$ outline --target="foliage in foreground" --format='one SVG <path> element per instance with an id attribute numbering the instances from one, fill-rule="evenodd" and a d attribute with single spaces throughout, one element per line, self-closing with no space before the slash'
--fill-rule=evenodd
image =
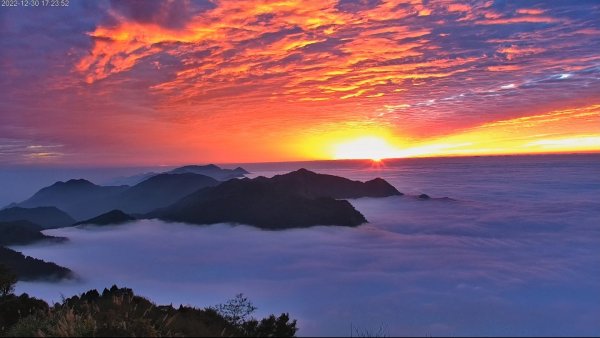
<path id="1" fill-rule="evenodd" d="M 94 290 L 64 300 L 60 303 L 50 306 L 43 301 L 30 297 L 26 294 L 19 296 L 9 293 L 0 297 L 0 336 L 34 336 L 41 337 L 50 336 L 73 337 L 83 336 L 88 337 L 123 336 L 174 337 L 197 336 L 270 336 L 293 337 L 297 330 L 295 320 L 290 321 L 289 314 L 283 314 L 278 317 L 272 315 L 259 321 L 250 316 L 256 308 L 247 299 L 240 295 L 224 304 L 212 308 L 200 309 L 184 306 L 177 308 L 170 306 L 159 306 L 142 297 L 135 295 L 131 289 L 114 286 L 100 293 Z"/>

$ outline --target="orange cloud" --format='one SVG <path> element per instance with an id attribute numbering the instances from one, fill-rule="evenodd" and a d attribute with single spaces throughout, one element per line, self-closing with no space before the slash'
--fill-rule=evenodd
<path id="1" fill-rule="evenodd" d="M 545 11 L 541 9 L 529 8 L 525 8 L 521 9 L 517 9 L 517 11 L 515 11 L 519 14 L 530 15 L 540 15 L 544 13 L 545 13 Z"/>
<path id="2" fill-rule="evenodd" d="M 312 87 L 309 91 L 286 89 L 312 82 L 327 82 L 329 87 L 358 87 L 352 96 L 342 95 L 339 99 L 355 98 L 374 89 L 385 81 L 447 76 L 454 73 L 442 71 L 435 61 L 430 65 L 436 68 L 416 74 L 405 73 L 383 79 L 375 73 L 397 71 L 391 68 L 387 70 L 369 64 L 383 61 L 422 56 L 421 48 L 435 48 L 432 42 L 426 39 L 413 40 L 430 34 L 430 29 L 414 29 L 408 26 L 398 25 L 381 26 L 375 23 L 414 14 L 421 1 L 383 1 L 376 9 L 355 13 L 340 12 L 335 7 L 336 1 L 257 1 L 252 3 L 235 4 L 224 2 L 216 7 L 190 19 L 185 26 L 177 29 L 167 28 L 150 23 L 133 22 L 114 14 L 119 23 L 113 26 L 101 26 L 89 35 L 94 38 L 94 46 L 89 55 L 80 60 L 74 69 L 85 75 L 86 82 L 90 83 L 130 70 L 145 58 L 160 53 L 176 56 L 184 67 L 176 72 L 174 78 L 155 84 L 151 88 L 157 93 L 165 94 L 165 108 L 192 98 L 211 97 L 211 101 L 218 101 L 218 92 L 230 92 L 253 77 L 263 77 L 263 87 L 283 88 L 266 96 L 290 95 L 295 92 L 314 97 L 320 97 L 328 91 L 325 86 Z M 341 39 L 335 50 L 344 55 L 325 51 L 302 55 L 302 63 L 283 61 L 300 54 L 303 49 L 326 42 L 331 38 Z M 294 27 L 301 27 L 301 32 L 283 35 L 278 39 L 262 43 L 251 44 L 247 42 Z M 257 15 L 272 15 L 268 24 L 256 22 Z M 360 28 L 358 35 L 352 36 L 342 31 L 349 28 L 354 29 Z M 413 68 L 426 69 L 429 65 L 425 62 Z M 200 59 L 193 55 L 210 51 Z M 409 4 L 406 10 L 399 10 L 397 6 Z M 409 63 L 405 68 L 409 72 L 412 67 Z M 308 101 L 296 96 L 296 101 Z"/>
<path id="3" fill-rule="evenodd" d="M 477 24 L 488 25 L 501 25 L 505 24 L 528 23 L 556 23 L 561 21 L 559 19 L 547 16 L 525 15 L 525 16 L 506 18 L 489 19 L 485 20 L 480 20 L 476 21 Z"/>
<path id="4" fill-rule="evenodd" d="M 540 126 L 546 126 L 560 127 L 556 122 L 572 122 L 576 120 L 582 122 L 600 122 L 600 105 L 592 105 L 578 108 L 549 112 L 548 113 L 505 120 L 485 124 L 480 128 L 490 128 L 511 126 L 525 129 L 530 128 L 534 128 Z M 573 126 L 577 128 L 587 128 L 586 130 L 596 131 L 600 132 L 600 125 L 595 125 L 595 123 L 590 123 L 590 126 Z"/>
<path id="5" fill-rule="evenodd" d="M 522 67 L 517 65 L 499 65 L 497 66 L 488 66 L 487 69 L 489 71 L 496 72 L 515 71 L 522 69 Z"/>
<path id="6" fill-rule="evenodd" d="M 176 26 L 160 25 L 153 21 L 141 22 L 113 13 L 111 24 L 99 25 L 89 34 L 93 45 L 87 54 L 77 59 L 74 70 L 79 81 L 84 79 L 89 85 L 77 89 L 95 99 L 98 93 L 125 93 L 123 112 L 139 104 L 148 118 L 157 121 L 148 134 L 185 140 L 183 148 L 200 153 L 200 145 L 230 152 L 218 159 L 254 160 L 295 159 L 294 142 L 303 142 L 308 133 L 332 132 L 325 125 L 350 131 L 345 137 L 358 137 L 363 133 L 386 134 L 391 143 L 413 149 L 411 156 L 458 151 L 485 153 L 485 148 L 496 153 L 491 143 L 484 147 L 474 137 L 501 139 L 510 137 L 505 131 L 513 127 L 502 120 L 478 127 L 467 134 L 455 133 L 482 121 L 484 116 L 511 116 L 521 105 L 548 101 L 546 106 L 557 106 L 570 89 L 574 98 L 589 96 L 591 89 L 573 85 L 564 90 L 553 89 L 553 94 L 544 93 L 544 86 L 555 88 L 580 81 L 590 81 L 589 69 L 600 57 L 590 52 L 568 56 L 555 51 L 566 48 L 579 50 L 597 35 L 597 30 L 580 24 L 565 32 L 559 25 L 515 25 L 514 29 L 500 30 L 496 27 L 479 25 L 566 22 L 568 18 L 560 16 L 561 12 L 493 8 L 491 2 L 465 4 L 445 2 L 423 2 L 419 0 L 369 2 L 359 9 L 341 10 L 337 0 L 221 2 L 214 7 L 192 15 Z M 544 131 L 559 116 L 548 114 L 543 117 L 515 120 L 515 126 L 532 124 Z M 306 158 L 325 156 L 321 151 L 302 151 Z M 563 122 L 569 126 L 584 117 L 569 115 Z M 592 131 L 572 128 L 572 135 L 594 135 Z M 573 71 L 565 80 L 545 81 Z M 502 143 L 504 151 L 510 145 L 521 147 L 521 143 Z M 556 139 L 569 136 L 545 131 Z M 110 101 L 116 97 L 106 94 L 98 99 Z M 576 34 L 583 42 L 560 34 Z M 534 142 L 533 130 L 523 137 Z M 430 138 L 452 134 L 448 140 Z M 271 139 L 280 140 L 273 146 Z"/>
<path id="7" fill-rule="evenodd" d="M 468 12 L 472 10 L 471 6 L 464 4 L 452 4 L 448 5 L 448 11 L 451 12 Z"/>
<path id="8" fill-rule="evenodd" d="M 507 60 L 512 60 L 519 57 L 535 54 L 541 53 L 545 51 L 545 49 L 537 47 L 526 47 L 515 45 L 504 47 L 498 49 L 498 52 L 506 55 Z"/>

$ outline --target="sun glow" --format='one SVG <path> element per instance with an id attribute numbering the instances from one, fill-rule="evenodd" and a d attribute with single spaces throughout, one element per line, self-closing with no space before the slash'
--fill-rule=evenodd
<path id="1" fill-rule="evenodd" d="M 370 136 L 366 137 L 362 137 L 341 143 L 334 146 L 333 154 L 335 159 L 370 159 L 376 162 L 380 162 L 382 159 L 387 158 L 397 157 L 398 151 L 397 149 L 384 139 L 380 137 Z"/>
<path id="2" fill-rule="evenodd" d="M 371 124 L 346 122 L 307 127 L 304 132 L 291 138 L 288 144 L 282 144 L 282 153 L 293 153 L 306 160 L 325 159 L 370 159 L 373 165 L 383 164 L 383 159 L 447 156 L 458 156 L 560 153 L 569 152 L 598 152 L 600 148 L 600 132 L 598 128 L 600 113 L 600 104 L 593 104 L 585 106 L 551 111 L 542 113 L 492 121 L 468 128 L 459 132 L 425 138 L 420 138 L 384 127 Z"/>

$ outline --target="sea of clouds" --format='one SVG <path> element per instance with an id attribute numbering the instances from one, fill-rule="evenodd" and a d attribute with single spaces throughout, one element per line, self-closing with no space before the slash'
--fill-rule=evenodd
<path id="1" fill-rule="evenodd" d="M 259 309 L 257 315 L 286 312 L 298 319 L 299 335 L 350 335 L 352 328 L 376 333 L 381 326 L 388 335 L 600 335 L 600 210 L 600 156 L 544 157 L 545 156 L 423 160 L 389 162 L 381 169 L 355 165 L 319 166 L 316 170 L 362 180 L 382 176 L 408 195 L 379 199 L 367 198 L 352 200 L 353 204 L 370 222 L 357 228 L 318 227 L 280 231 L 265 231 L 242 225 L 221 224 L 202 226 L 144 220 L 117 226 L 55 229 L 44 233 L 70 238 L 66 243 L 15 247 L 20 251 L 70 268 L 77 273 L 79 279 L 57 283 L 19 282 L 16 291 L 53 301 L 94 288 L 104 288 L 115 284 L 128 287 L 160 304 L 214 305 L 243 292 Z M 280 168 L 255 167 L 255 174 L 272 175 L 285 170 Z M 435 199 L 423 201 L 413 196 L 425 192 Z"/>

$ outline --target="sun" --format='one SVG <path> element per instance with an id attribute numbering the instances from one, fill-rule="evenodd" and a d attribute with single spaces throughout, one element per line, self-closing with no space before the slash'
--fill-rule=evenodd
<path id="1" fill-rule="evenodd" d="M 333 154 L 334 159 L 369 159 L 375 162 L 380 162 L 383 160 L 381 159 L 398 157 L 399 151 L 383 138 L 374 136 L 368 136 L 364 137 L 361 137 L 334 145 Z"/>

